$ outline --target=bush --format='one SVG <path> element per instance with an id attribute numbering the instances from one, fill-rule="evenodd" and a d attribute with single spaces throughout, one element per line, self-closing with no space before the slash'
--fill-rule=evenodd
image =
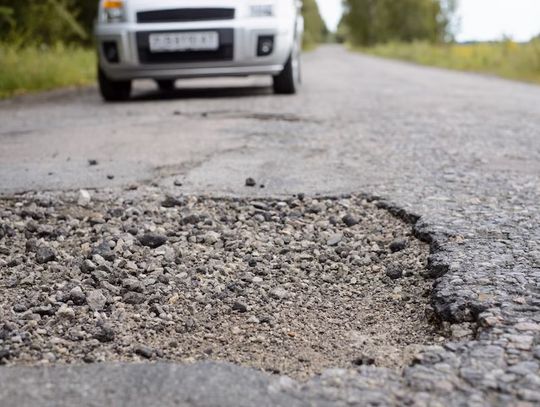
<path id="1" fill-rule="evenodd" d="M 20 46 L 39 44 L 53 45 L 59 43 L 88 42 L 90 38 L 89 34 L 77 19 L 78 15 L 74 0 L 42 0 L 38 1 L 28 0 L 0 0 L 0 37 L 4 42 Z"/>

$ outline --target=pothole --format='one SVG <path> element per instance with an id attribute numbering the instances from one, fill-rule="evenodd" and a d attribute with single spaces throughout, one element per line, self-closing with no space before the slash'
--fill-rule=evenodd
<path id="1" fill-rule="evenodd" d="M 335 367 L 350 368 L 364 364 L 398 369 L 409 364 L 416 352 L 424 346 L 444 341 L 439 330 L 430 320 L 430 281 L 424 277 L 429 247 L 412 236 L 412 227 L 359 196 L 346 199 L 312 199 L 300 197 L 283 200 L 214 199 L 197 197 L 163 198 L 156 189 L 94 197 L 86 208 L 74 203 L 76 195 L 29 195 L 0 202 L 0 321 L 0 364 L 87 363 L 109 361 L 164 360 L 186 362 L 202 360 L 226 361 L 304 379 Z"/>

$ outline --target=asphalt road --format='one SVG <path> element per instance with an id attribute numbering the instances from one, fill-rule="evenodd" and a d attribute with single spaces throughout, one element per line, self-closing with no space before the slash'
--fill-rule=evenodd
<path id="1" fill-rule="evenodd" d="M 180 90 L 163 98 L 147 84 L 138 88 L 133 102 L 103 105 L 94 89 L 30 96 L 0 103 L 0 193 L 7 195 L 21 191 L 116 187 L 144 181 L 172 189 L 174 180 L 183 182 L 182 192 L 212 195 L 281 195 L 293 193 L 322 194 L 364 193 L 381 198 L 384 205 L 416 222 L 416 233 L 433 244 L 429 270 L 435 280 L 432 302 L 440 316 L 458 326 L 466 322 L 475 326 L 476 338 L 437 349 L 398 376 L 368 367 L 352 378 L 339 371 L 303 386 L 265 377 L 246 394 L 276 405 L 293 405 L 291 400 L 309 400 L 314 405 L 368 404 L 371 399 L 386 405 L 403 403 L 407 396 L 421 404 L 430 400 L 437 405 L 533 405 L 540 400 L 540 313 L 540 219 L 540 87 L 472 74 L 452 72 L 352 54 L 337 46 L 326 46 L 304 57 L 304 87 L 298 96 L 282 97 L 271 95 L 264 80 L 199 81 L 179 84 Z M 10 377 L 10 385 L 0 390 L 0 400 L 40 400 L 39 387 L 67 373 L 61 371 L 33 374 L 3 370 L 0 377 Z M 222 388 L 244 390 L 245 371 L 229 373 L 223 383 L 219 367 L 201 366 L 211 390 L 187 401 L 176 393 L 167 393 L 168 406 L 181 399 L 185 405 L 220 405 L 214 395 Z M 136 383 L 144 383 L 144 390 L 136 393 L 141 406 L 164 390 L 160 384 L 127 366 L 123 376 L 116 370 L 100 369 L 100 379 L 115 378 L 113 393 L 124 394 Z M 97 391 L 80 386 L 96 372 L 87 368 L 73 372 L 68 391 L 97 397 Z M 266 188 L 246 188 L 245 178 L 252 177 Z M 172 383 L 181 382 L 184 372 L 172 373 Z M 25 395 L 21 383 L 37 392 Z M 97 159 L 99 165 L 89 166 L 88 159 Z M 49 386 L 48 397 L 59 397 Z"/>
<path id="2" fill-rule="evenodd" d="M 166 97 L 153 90 L 153 84 L 142 84 L 131 103 L 103 104 L 94 89 L 55 92 L 0 103 L 0 193 L 39 189 L 71 189 L 113 186 L 144 180 L 155 180 L 156 175 L 181 175 L 188 190 L 218 193 L 242 193 L 245 178 L 252 175 L 272 192 L 348 192 L 383 183 L 404 173 L 418 176 L 456 169 L 456 160 L 460 167 L 471 166 L 483 171 L 505 170 L 536 174 L 540 169 L 537 135 L 539 88 L 485 77 L 425 68 L 350 54 L 338 47 L 325 47 L 305 56 L 304 88 L 299 96 L 281 97 L 271 95 L 265 79 L 216 80 L 179 83 L 180 90 Z M 88 167 L 88 159 L 97 159 L 99 166 Z"/>

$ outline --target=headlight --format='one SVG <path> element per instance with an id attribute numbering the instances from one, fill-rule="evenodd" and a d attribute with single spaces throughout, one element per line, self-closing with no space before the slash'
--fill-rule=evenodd
<path id="1" fill-rule="evenodd" d="M 125 22 L 125 14 L 124 1 L 120 0 L 106 0 L 102 3 L 101 16 L 101 21 L 108 23 Z"/>
<path id="2" fill-rule="evenodd" d="M 260 5 L 254 5 L 250 6 L 250 16 L 253 17 L 270 17 L 274 15 L 274 6 L 271 4 L 262 4 Z"/>

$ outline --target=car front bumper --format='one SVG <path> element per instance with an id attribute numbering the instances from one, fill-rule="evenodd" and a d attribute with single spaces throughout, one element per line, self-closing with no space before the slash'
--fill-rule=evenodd
<path id="1" fill-rule="evenodd" d="M 190 77 L 221 76 L 241 76 L 259 74 L 277 75 L 282 70 L 291 52 L 295 34 L 293 30 L 287 30 L 280 26 L 276 19 L 263 19 L 267 21 L 243 20 L 216 21 L 210 22 L 141 24 L 133 23 L 111 24 L 97 24 L 95 31 L 101 68 L 109 78 L 119 80 L 150 78 L 155 79 L 172 79 Z M 212 60 L 199 60 L 195 57 L 187 61 L 175 61 L 173 57 L 166 61 L 150 62 L 142 55 L 145 51 L 141 50 L 141 37 L 154 32 L 178 32 L 199 30 L 228 32 L 232 38 L 232 49 L 228 58 Z M 275 39 L 272 53 L 267 56 L 257 56 L 257 44 L 260 36 L 271 36 Z M 104 48 L 105 43 L 116 45 L 118 56 L 117 61 L 111 63 L 106 56 Z"/>

